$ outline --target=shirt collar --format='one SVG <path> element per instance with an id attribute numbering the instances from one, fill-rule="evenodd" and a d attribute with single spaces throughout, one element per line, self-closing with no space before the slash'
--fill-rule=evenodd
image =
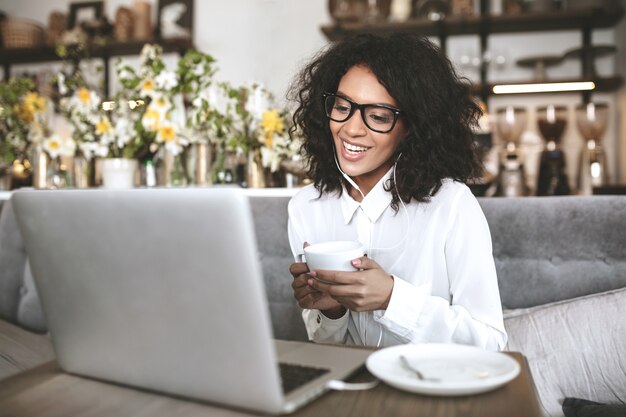
<path id="1" fill-rule="evenodd" d="M 391 176 L 393 167 L 378 181 L 378 182 L 360 203 L 353 199 L 344 185 L 343 192 L 340 199 L 341 208 L 345 224 L 350 222 L 356 210 L 360 207 L 368 218 L 372 223 L 376 222 L 386 208 L 391 204 L 392 198 L 392 194 L 384 189 L 384 185 Z"/>

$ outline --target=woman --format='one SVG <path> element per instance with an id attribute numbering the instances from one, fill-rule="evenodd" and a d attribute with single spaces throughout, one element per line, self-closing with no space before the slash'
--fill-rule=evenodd
<path id="1" fill-rule="evenodd" d="M 366 34 L 335 44 L 319 55 L 302 71 L 293 88 L 298 104 L 294 119 L 304 136 L 303 148 L 309 160 L 309 175 L 315 182 L 297 193 L 289 203 L 289 241 L 296 260 L 306 244 L 337 240 L 358 240 L 365 246 L 367 255 L 352 262 L 356 272 L 309 271 L 305 263 L 296 262 L 290 266 L 294 295 L 300 305 L 309 337 L 312 341 L 387 346 L 405 343 L 435 342 L 469 344 L 495 350 L 505 348 L 506 338 L 488 225 L 477 201 L 463 182 L 480 174 L 480 163 L 475 153 L 471 128 L 476 123 L 480 110 L 471 98 L 469 86 L 459 81 L 448 59 L 427 40 L 404 34 L 384 38 Z"/>

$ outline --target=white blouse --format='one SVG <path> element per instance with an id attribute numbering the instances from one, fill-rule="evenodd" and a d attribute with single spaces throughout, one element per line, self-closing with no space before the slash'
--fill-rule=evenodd
<path id="1" fill-rule="evenodd" d="M 342 343 L 387 346 L 408 343 L 436 342 L 474 345 L 493 350 L 500 350 L 505 347 L 507 338 L 503 322 L 501 304 L 488 224 L 476 199 L 466 185 L 447 179 L 429 203 L 412 203 L 399 207 L 397 214 L 390 206 L 392 195 L 383 188 L 391 173 L 391 169 L 366 196 L 361 203 L 354 200 L 345 189 L 340 197 L 337 193 L 325 194 L 322 198 L 312 184 L 304 188 L 291 199 L 288 209 L 289 217 L 288 231 L 291 248 L 295 259 L 302 253 L 304 241 L 311 244 L 336 240 L 358 240 L 365 246 L 367 255 L 393 276 L 394 284 L 387 309 L 367 312 L 348 311 L 339 319 L 330 319 L 317 310 L 303 310 L 303 316 L 309 339 L 318 342 Z"/>

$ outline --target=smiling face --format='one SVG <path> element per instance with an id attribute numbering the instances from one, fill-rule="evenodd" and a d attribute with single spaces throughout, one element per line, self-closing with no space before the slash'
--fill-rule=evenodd
<path id="1" fill-rule="evenodd" d="M 333 138 L 338 160 L 342 170 L 358 184 L 364 194 L 367 194 L 390 168 L 393 164 L 392 157 L 399 144 L 407 135 L 407 127 L 400 116 L 392 131 L 385 133 L 378 133 L 371 130 L 364 123 L 359 110 L 355 110 L 351 117 L 345 122 L 328 121 Z M 358 104 L 379 104 L 399 108 L 398 104 L 369 68 L 365 66 L 354 66 L 341 78 L 338 88 L 337 95 L 342 96 Z M 352 191 L 351 196 L 356 197 Z"/>

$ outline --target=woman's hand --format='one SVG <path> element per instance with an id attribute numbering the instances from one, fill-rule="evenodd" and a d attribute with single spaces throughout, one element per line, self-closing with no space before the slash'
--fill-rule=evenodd
<path id="1" fill-rule="evenodd" d="M 297 301 L 299 306 L 304 309 L 318 309 L 326 316 L 333 319 L 336 319 L 344 315 L 346 310 L 339 302 L 335 300 L 327 293 L 317 290 L 309 285 L 308 282 L 311 278 L 307 264 L 295 262 L 290 265 L 290 272 L 293 277 L 292 288 L 294 292 L 294 296 Z M 304 246 L 309 246 L 306 242 Z"/>
<path id="2" fill-rule="evenodd" d="M 354 272 L 332 271 L 312 271 L 309 275 L 316 277 L 327 282 L 322 282 L 314 278 L 308 277 L 307 285 L 314 289 L 330 296 L 339 303 L 351 310 L 359 312 L 386 309 L 390 300 L 394 282 L 392 276 L 386 272 L 374 261 L 366 257 L 362 257 L 352 261 L 352 265 L 363 270 Z"/>

